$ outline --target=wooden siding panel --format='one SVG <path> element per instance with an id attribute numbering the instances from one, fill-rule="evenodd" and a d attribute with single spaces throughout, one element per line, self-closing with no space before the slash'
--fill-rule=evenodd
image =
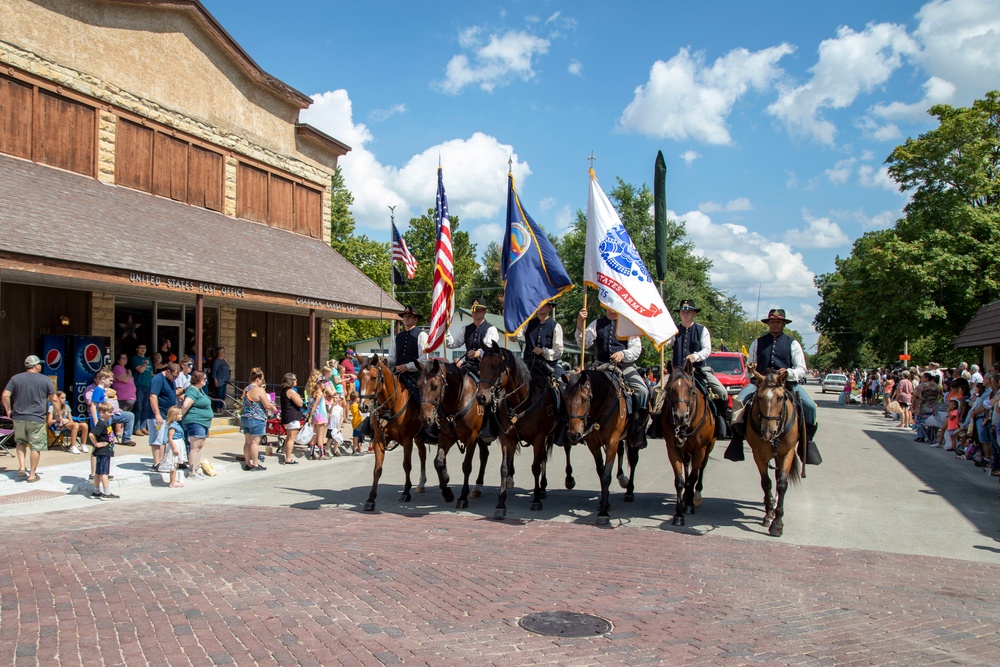
<path id="1" fill-rule="evenodd" d="M 153 179 L 153 194 L 181 201 L 187 202 L 188 162 L 188 143 L 157 131 L 154 142 Z"/>
<path id="2" fill-rule="evenodd" d="M 87 175 L 93 176 L 96 150 L 96 109 L 56 95 L 40 89 L 37 94 L 38 105 L 36 117 L 33 158 L 37 162 Z"/>
<path id="3" fill-rule="evenodd" d="M 294 185 L 291 181 L 274 175 L 270 175 L 268 188 L 268 223 L 272 226 L 282 229 L 294 231 L 293 201 Z"/>
<path id="4" fill-rule="evenodd" d="M 117 122 L 115 149 L 115 180 L 117 185 L 152 193 L 154 130 L 121 118 Z"/>
<path id="5" fill-rule="evenodd" d="M 189 154 L 190 160 L 188 175 L 188 203 L 216 211 L 223 211 L 223 195 L 224 161 L 222 155 L 202 148 L 198 146 L 191 145 Z"/>
<path id="6" fill-rule="evenodd" d="M 0 75 L 0 152 L 31 160 L 33 87 Z"/>
<path id="7" fill-rule="evenodd" d="M 315 238 L 320 238 L 322 233 L 322 194 L 317 191 L 296 184 L 295 191 L 295 220 L 294 231 Z"/>
<path id="8" fill-rule="evenodd" d="M 238 169 L 237 180 L 237 217 L 259 222 L 266 223 L 268 214 L 267 197 L 268 174 L 264 171 L 241 162 Z"/>

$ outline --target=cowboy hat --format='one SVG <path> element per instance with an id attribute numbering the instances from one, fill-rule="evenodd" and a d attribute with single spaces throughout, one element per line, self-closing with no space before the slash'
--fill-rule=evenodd
<path id="1" fill-rule="evenodd" d="M 701 311 L 695 305 L 694 300 L 690 299 L 683 299 L 680 301 L 679 310 L 682 311 L 687 310 L 692 311 L 696 313 Z"/>
<path id="2" fill-rule="evenodd" d="M 410 305 L 406 305 L 403 311 L 400 311 L 399 316 L 404 317 L 410 315 L 420 318 L 420 314 Z"/>
<path id="3" fill-rule="evenodd" d="M 759 321 L 766 324 L 771 320 L 776 319 L 782 320 L 786 324 L 792 323 L 792 320 L 786 318 L 785 309 L 775 308 L 769 311 L 767 317 Z"/>
<path id="4" fill-rule="evenodd" d="M 487 310 L 487 306 L 475 300 L 471 305 L 469 309 L 471 311 L 475 311 L 476 309 L 480 309 Z"/>

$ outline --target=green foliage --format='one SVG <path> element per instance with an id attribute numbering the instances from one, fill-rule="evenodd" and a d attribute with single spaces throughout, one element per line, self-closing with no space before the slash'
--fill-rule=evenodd
<path id="1" fill-rule="evenodd" d="M 981 306 L 1000 297 L 1000 278 L 993 269 L 996 257 L 1000 256 L 1000 93 L 993 91 L 966 109 L 937 104 L 929 112 L 939 120 L 938 127 L 897 147 L 887 159 L 889 174 L 913 196 L 893 229 L 866 233 L 856 241 L 848 258 L 837 258 L 835 271 L 815 279 L 822 301 L 815 323 L 818 331 L 829 339 L 826 353 L 832 364 L 847 367 L 862 365 L 864 345 L 881 364 L 896 363 L 908 339 L 913 362 L 923 364 L 934 360 L 947 365 L 979 353 L 955 350 L 950 344 Z"/>
<path id="2" fill-rule="evenodd" d="M 483 257 L 482 266 L 480 270 L 476 272 L 472 285 L 474 289 L 470 298 L 478 299 L 481 303 L 485 303 L 489 311 L 495 313 L 501 313 L 503 309 L 503 292 L 501 270 L 501 245 L 494 241 L 489 243 Z"/>

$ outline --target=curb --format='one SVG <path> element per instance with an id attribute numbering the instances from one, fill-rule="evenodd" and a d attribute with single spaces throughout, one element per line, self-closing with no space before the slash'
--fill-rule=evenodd
<path id="1" fill-rule="evenodd" d="M 109 487 L 114 490 L 120 490 L 131 487 L 143 486 L 167 488 L 169 473 L 157 473 L 149 470 L 145 471 L 129 471 L 123 475 L 117 473 L 123 472 L 121 468 L 113 468 L 115 479 L 110 482 Z M 91 481 L 75 483 L 67 493 L 72 494 L 88 495 L 95 489 Z M 235 462 L 223 462 L 216 459 L 211 459 L 218 476 L 231 473 L 230 468 L 240 466 Z M 181 473 L 186 481 L 188 475 Z"/>

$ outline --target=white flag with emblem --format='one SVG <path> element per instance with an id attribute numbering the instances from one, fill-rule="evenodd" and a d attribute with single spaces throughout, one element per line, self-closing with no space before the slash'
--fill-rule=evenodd
<path id="1" fill-rule="evenodd" d="M 617 332 L 619 338 L 644 335 L 651 339 L 659 349 L 677 333 L 677 327 L 665 306 L 652 278 L 613 206 L 597 182 L 593 169 L 591 169 L 588 205 L 584 274 L 585 285 L 597 288 L 600 304 L 619 313 Z"/>

